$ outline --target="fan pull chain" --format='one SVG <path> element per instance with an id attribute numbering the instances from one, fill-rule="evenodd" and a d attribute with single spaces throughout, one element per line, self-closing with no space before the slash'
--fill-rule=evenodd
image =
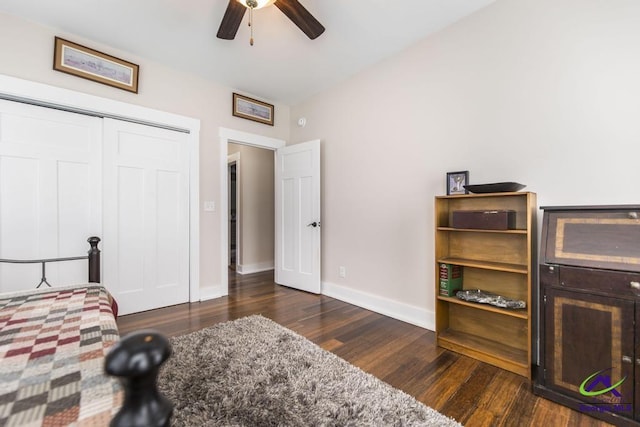
<path id="1" fill-rule="evenodd" d="M 250 13 L 249 26 L 251 27 L 250 32 L 250 44 L 252 47 L 254 43 L 253 34 L 253 27 L 252 23 L 253 19 L 253 8 L 250 9 Z"/>
<path id="2" fill-rule="evenodd" d="M 252 46 L 254 45 L 253 32 L 253 24 L 252 26 L 253 20 L 253 10 L 254 8 L 257 4 L 257 2 L 249 2 L 248 0 L 247 4 L 249 5 L 249 19 L 248 24 L 250 28 L 250 45 Z"/>

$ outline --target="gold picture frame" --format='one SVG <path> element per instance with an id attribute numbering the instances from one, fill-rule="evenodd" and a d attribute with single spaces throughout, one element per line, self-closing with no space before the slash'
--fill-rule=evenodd
<path id="1" fill-rule="evenodd" d="M 55 36 L 54 60 L 53 69 L 59 71 L 97 82 L 132 92 L 138 93 L 139 66 L 130 62 L 112 56 L 78 44 Z"/>
<path id="2" fill-rule="evenodd" d="M 274 126 L 274 105 L 251 98 L 233 92 L 233 107 L 232 112 L 233 116 L 239 117 Z"/>

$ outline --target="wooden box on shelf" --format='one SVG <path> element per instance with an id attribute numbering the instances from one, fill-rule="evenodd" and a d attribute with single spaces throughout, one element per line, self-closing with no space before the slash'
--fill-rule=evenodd
<path id="1" fill-rule="evenodd" d="M 509 210 L 492 210 L 470 211 L 457 211 L 453 211 L 452 226 L 455 228 L 482 229 L 506 230 L 506 229 L 515 229 L 515 218 L 516 212 Z"/>
<path id="2" fill-rule="evenodd" d="M 531 192 L 508 192 L 480 194 L 441 196 L 435 197 L 436 335 L 438 345 L 524 376 L 531 379 L 532 329 L 532 316 L 531 297 L 535 271 L 536 239 L 536 194 Z M 463 290 L 481 290 L 513 299 L 525 301 L 526 309 L 505 309 L 490 305 L 464 301 L 455 297 L 441 296 L 439 290 L 439 267 L 442 263 L 462 266 Z M 502 211 L 513 211 L 515 215 L 514 229 L 453 228 L 453 211 Z"/>

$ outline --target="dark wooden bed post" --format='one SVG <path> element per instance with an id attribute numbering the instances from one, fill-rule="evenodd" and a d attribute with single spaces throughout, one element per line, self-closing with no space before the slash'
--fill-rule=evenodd
<path id="1" fill-rule="evenodd" d="M 88 252 L 88 279 L 89 283 L 100 283 L 101 278 L 100 277 L 101 266 L 100 263 L 100 251 L 98 248 L 98 243 L 102 240 L 94 235 L 87 240 L 92 248 Z"/>
<path id="2" fill-rule="evenodd" d="M 120 409 L 110 422 L 110 427 L 169 427 L 173 411 L 173 404 L 158 390 L 157 379 L 161 365 L 171 356 L 172 350 L 170 342 L 165 336 L 154 330 L 143 330 L 128 334 L 112 347 L 106 357 L 104 368 L 107 375 L 118 377 L 124 389 L 124 398 Z"/>

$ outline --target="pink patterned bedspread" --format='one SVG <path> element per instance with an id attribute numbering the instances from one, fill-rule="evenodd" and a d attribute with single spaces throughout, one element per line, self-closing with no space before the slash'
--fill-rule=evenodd
<path id="1" fill-rule="evenodd" d="M 119 338 L 116 322 L 112 311 L 111 298 L 103 286 L 93 284 L 24 293 L 0 294 L 0 426 L 18 425 L 23 426 L 106 426 L 121 404 L 122 392 L 118 381 L 103 373 L 104 358 L 110 348 Z"/>

